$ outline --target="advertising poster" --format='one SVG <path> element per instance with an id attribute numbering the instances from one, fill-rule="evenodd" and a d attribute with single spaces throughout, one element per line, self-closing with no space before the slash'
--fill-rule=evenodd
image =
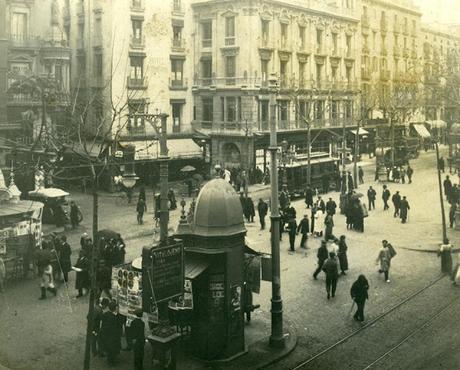
<path id="1" fill-rule="evenodd" d="M 114 293 L 114 298 L 116 298 L 119 306 L 119 310 L 120 314 L 130 317 L 135 317 L 135 311 L 138 309 L 142 309 L 142 273 L 138 271 L 134 271 L 129 264 L 120 266 L 113 267 L 112 272 L 112 289 Z"/>

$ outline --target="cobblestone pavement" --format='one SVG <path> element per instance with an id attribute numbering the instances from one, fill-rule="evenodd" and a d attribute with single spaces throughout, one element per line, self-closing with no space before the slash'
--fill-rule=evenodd
<path id="1" fill-rule="evenodd" d="M 339 280 L 336 297 L 328 301 L 325 294 L 324 275 L 320 275 L 316 282 L 311 275 L 316 267 L 316 250 L 320 243 L 319 239 L 309 238 L 306 252 L 297 248 L 294 254 L 288 253 L 288 238 L 284 235 L 281 244 L 281 277 L 285 316 L 295 325 L 300 342 L 295 352 L 275 368 L 288 368 L 354 330 L 358 325 L 348 315 L 351 305 L 349 290 L 352 283 L 360 273 L 365 273 L 370 282 L 370 299 L 366 307 L 367 320 L 375 317 L 425 284 L 439 274 L 440 264 L 436 254 L 410 251 L 402 248 L 436 249 L 441 237 L 440 211 L 434 152 L 421 153 L 412 165 L 415 171 L 412 184 L 388 184 L 392 194 L 396 189 L 408 197 L 411 207 L 408 223 L 403 225 L 399 219 L 393 218 L 391 210 L 384 213 L 381 200 L 381 184 L 368 181 L 358 189 L 364 194 L 370 184 L 378 191 L 377 207 L 365 221 L 365 234 L 346 230 L 344 216 L 336 215 L 334 235 L 347 235 L 350 272 Z M 87 298 L 75 299 L 74 281 L 75 276 L 71 276 L 68 289 L 61 286 L 57 297 L 38 302 L 38 278 L 34 277 L 9 284 L 6 292 L 0 296 L 0 365 L 15 369 L 80 369 L 82 365 L 87 304 Z M 127 261 L 140 255 L 142 246 L 148 245 L 152 239 L 153 222 L 151 210 L 145 215 L 145 225 L 137 225 L 134 205 L 120 207 L 115 205 L 113 196 L 104 193 L 100 198 L 99 229 L 109 228 L 119 231 L 127 242 Z M 261 308 L 253 314 L 253 328 L 247 334 L 249 342 L 261 339 L 269 333 L 271 285 L 263 281 L 260 295 L 254 295 L 254 304 L 261 304 Z M 396 247 L 398 254 L 393 261 L 390 278 L 392 283 L 386 284 L 377 272 L 375 262 L 382 238 L 387 239 Z M 79 238 L 83 231 L 90 232 L 91 220 L 91 200 L 89 195 L 77 194 L 75 198 L 84 212 L 84 222 L 78 229 L 67 232 L 76 258 Z M 270 237 L 268 231 L 260 231 L 258 223 L 247 224 L 249 246 L 264 253 L 270 253 Z M 251 189 L 253 200 L 261 197 L 268 198 L 269 193 L 266 187 L 256 186 Z M 373 161 L 364 160 L 365 179 L 373 179 Z M 299 219 L 306 212 L 303 200 L 293 201 Z M 119 368 L 131 368 L 131 356 L 123 352 Z M 460 241 L 460 232 L 449 230 L 451 241 L 457 246 Z M 177 225 L 181 211 L 177 210 L 171 213 L 171 226 Z M 106 368 L 105 362 L 98 358 L 93 361 L 96 369 Z M 338 203 L 338 192 L 323 196 L 332 196 Z M 149 192 L 147 201 L 148 207 L 153 201 Z"/>

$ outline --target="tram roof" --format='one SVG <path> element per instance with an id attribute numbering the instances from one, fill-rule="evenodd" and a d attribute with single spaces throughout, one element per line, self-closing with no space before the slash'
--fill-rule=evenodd
<path id="1" fill-rule="evenodd" d="M 325 157 L 317 158 L 313 157 L 310 161 L 310 164 L 324 163 L 329 162 L 334 162 L 339 160 L 339 158 L 335 157 Z M 298 160 L 292 163 L 287 163 L 286 166 L 288 168 L 292 168 L 304 166 L 308 164 L 308 159 L 301 159 L 303 160 Z"/>

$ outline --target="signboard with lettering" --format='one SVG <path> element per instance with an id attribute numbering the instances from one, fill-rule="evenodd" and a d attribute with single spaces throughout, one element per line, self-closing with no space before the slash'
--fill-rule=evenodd
<path id="1" fill-rule="evenodd" d="M 149 252 L 149 260 L 147 264 L 143 260 L 143 266 L 147 267 L 147 272 L 148 276 L 144 276 L 144 280 L 149 279 L 148 284 L 152 294 L 152 298 L 155 303 L 166 301 L 183 294 L 184 288 L 184 267 L 183 246 L 181 242 L 163 247 L 151 248 Z"/>

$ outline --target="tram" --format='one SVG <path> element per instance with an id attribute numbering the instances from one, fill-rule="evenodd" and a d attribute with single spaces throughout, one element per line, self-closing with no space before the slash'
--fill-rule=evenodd
<path id="1" fill-rule="evenodd" d="M 282 186 L 284 177 L 286 179 L 287 189 L 291 198 L 298 198 L 304 196 L 307 184 L 307 177 L 308 161 L 306 153 L 301 155 L 296 155 L 289 163 L 280 166 L 279 171 L 280 179 L 279 184 L 280 190 Z M 339 162 L 339 158 L 333 157 L 328 153 L 324 152 L 318 152 L 316 153 L 311 153 L 310 163 L 311 169 L 311 180 L 310 185 L 312 189 L 318 188 L 321 192 L 322 186 L 322 179 L 324 175 L 329 176 L 330 187 L 332 190 L 335 186 L 334 176 L 337 170 Z"/>

